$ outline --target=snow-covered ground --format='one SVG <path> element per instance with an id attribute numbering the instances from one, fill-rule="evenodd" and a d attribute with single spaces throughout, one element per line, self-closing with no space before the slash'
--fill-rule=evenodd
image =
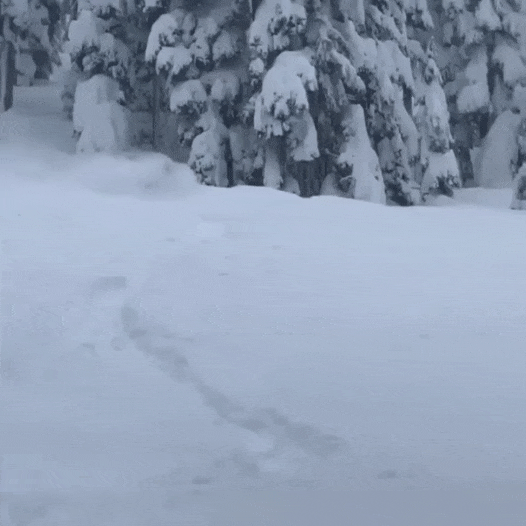
<path id="1" fill-rule="evenodd" d="M 212 189 L 196 185 L 188 169 L 153 154 L 75 156 L 70 124 L 62 119 L 55 86 L 18 89 L 15 109 L 0 117 L 0 203 L 2 308 L 0 418 L 0 526 L 155 525 L 442 525 L 524 525 L 526 518 L 526 278 L 526 215 L 508 209 L 511 191 L 462 190 L 454 202 L 443 198 L 433 207 L 396 208 L 331 197 L 305 199 L 263 188 Z"/>

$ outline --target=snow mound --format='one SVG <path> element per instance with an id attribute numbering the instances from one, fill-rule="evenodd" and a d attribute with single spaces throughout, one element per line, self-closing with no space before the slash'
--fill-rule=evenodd
<path id="1" fill-rule="evenodd" d="M 174 162 L 162 154 L 153 154 L 136 153 L 123 156 L 115 156 L 107 154 L 103 154 L 80 156 L 73 161 L 75 165 L 70 168 L 76 175 L 76 181 L 83 186 L 96 192 L 114 195 L 128 195 L 145 198 L 165 198 L 184 197 L 199 191 L 200 188 L 191 169 L 186 165 Z"/>
<path id="2" fill-rule="evenodd" d="M 504 189 L 469 188 L 455 190 L 455 199 L 449 200 L 459 204 L 471 205 L 479 207 L 505 209 L 509 208 L 510 202 L 512 195 L 512 190 L 508 188 Z"/>

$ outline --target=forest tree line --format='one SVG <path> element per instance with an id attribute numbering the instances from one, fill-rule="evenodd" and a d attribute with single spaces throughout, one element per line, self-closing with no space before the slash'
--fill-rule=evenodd
<path id="1" fill-rule="evenodd" d="M 201 183 L 218 186 L 263 185 L 307 196 L 329 194 L 399 205 L 419 204 L 433 194 L 451 195 L 459 186 L 501 187 L 516 181 L 516 197 L 522 200 L 521 177 L 526 176 L 526 7 L 520 0 L 192 0 L 62 0 L 1 0 L 0 77 L 4 110 L 10 105 L 6 85 L 14 62 L 18 83 L 49 76 L 53 65 L 66 57 L 72 64 L 64 82 L 63 98 L 65 111 L 72 118 L 80 152 L 134 147 L 151 148 L 190 165 Z"/>

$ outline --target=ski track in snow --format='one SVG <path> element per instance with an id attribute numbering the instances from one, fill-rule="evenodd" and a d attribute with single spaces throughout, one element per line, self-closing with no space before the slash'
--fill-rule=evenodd
<path id="1" fill-rule="evenodd" d="M 297 447 L 312 455 L 326 457 L 347 447 L 346 441 L 336 436 L 324 433 L 311 425 L 294 422 L 274 408 L 248 408 L 232 400 L 215 388 L 208 385 L 192 370 L 186 357 L 178 350 L 177 337 L 160 327 L 157 328 L 141 324 L 139 313 L 131 307 L 124 305 L 121 311 L 121 317 L 125 333 L 141 352 L 155 359 L 161 369 L 177 382 L 189 382 L 202 397 L 204 403 L 209 407 L 222 419 L 229 423 L 252 432 L 269 434 L 276 442 L 275 448 L 284 447 Z"/>

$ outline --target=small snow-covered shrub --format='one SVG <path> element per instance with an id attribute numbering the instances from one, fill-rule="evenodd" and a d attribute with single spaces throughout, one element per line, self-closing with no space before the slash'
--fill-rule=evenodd
<path id="1" fill-rule="evenodd" d="M 200 134 L 193 140 L 190 158 L 188 164 L 194 170 L 199 182 L 209 185 L 224 187 L 228 186 L 226 151 L 228 139 L 227 129 L 219 122 L 215 121 L 211 127 Z"/>
<path id="2" fill-rule="evenodd" d="M 118 82 L 104 75 L 95 75 L 90 79 L 77 84 L 73 114 L 74 131 L 78 136 L 77 151 L 87 153 L 92 152 L 125 150 L 130 146 L 129 111 L 119 103 L 120 93 Z"/>
<path id="3" fill-rule="evenodd" d="M 443 194 L 449 197 L 453 197 L 453 189 L 460 187 L 460 175 L 457 161 L 452 149 L 444 153 L 434 152 L 429 152 L 426 157 L 426 164 L 424 170 L 424 175 L 421 187 L 422 194 L 425 198 L 428 194 L 433 195 Z"/>

